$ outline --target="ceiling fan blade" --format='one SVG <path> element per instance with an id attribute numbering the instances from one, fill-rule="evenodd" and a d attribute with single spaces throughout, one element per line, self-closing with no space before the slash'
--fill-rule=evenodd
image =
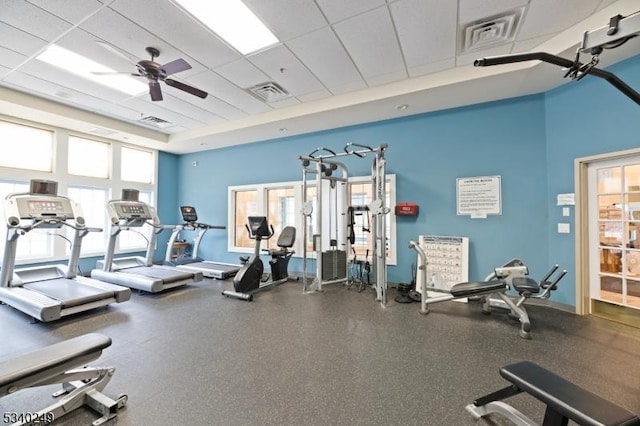
<path id="1" fill-rule="evenodd" d="M 96 43 L 104 48 L 126 60 L 131 63 L 135 65 L 138 63 L 138 59 L 124 51 L 104 41 L 96 40 Z"/>
<path id="2" fill-rule="evenodd" d="M 163 65 L 162 64 L 162 68 L 165 72 L 167 76 L 186 70 L 191 69 L 191 65 L 187 63 L 184 59 L 177 59 L 170 62 Z"/>
<path id="3" fill-rule="evenodd" d="M 160 85 L 157 81 L 150 81 L 149 84 L 149 90 L 152 102 L 153 101 L 159 101 L 163 100 L 163 98 Z"/>
<path id="4" fill-rule="evenodd" d="M 204 99 L 208 96 L 208 93 L 194 87 L 178 81 L 171 79 L 164 79 L 165 83 L 168 85 L 184 91 L 191 94 Z"/>

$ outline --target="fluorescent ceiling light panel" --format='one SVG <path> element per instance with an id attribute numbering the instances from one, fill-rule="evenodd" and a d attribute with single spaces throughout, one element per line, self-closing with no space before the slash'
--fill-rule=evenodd
<path id="1" fill-rule="evenodd" d="M 245 55 L 278 43 L 278 39 L 241 0 L 174 0 L 197 19 L 230 44 L 241 53 Z"/>
<path id="2" fill-rule="evenodd" d="M 97 75 L 92 73 L 97 72 L 117 72 L 99 63 L 56 45 L 51 45 L 45 51 L 38 55 L 36 59 L 57 67 L 84 78 L 130 95 L 137 95 L 148 90 L 147 85 L 125 74 L 103 75 Z"/>

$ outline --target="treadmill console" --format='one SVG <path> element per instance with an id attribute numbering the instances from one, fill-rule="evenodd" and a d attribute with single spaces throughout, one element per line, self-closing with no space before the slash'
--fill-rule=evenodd
<path id="1" fill-rule="evenodd" d="M 183 220 L 188 223 L 192 223 L 197 222 L 198 218 L 197 213 L 195 208 L 191 206 L 181 206 L 180 209 Z"/>
<path id="2" fill-rule="evenodd" d="M 24 194 L 24 195 L 9 196 L 5 201 L 5 216 L 9 226 L 18 226 L 21 220 L 44 221 L 54 223 L 60 226 L 63 221 L 75 219 L 74 209 L 70 200 L 66 197 Z"/>
<path id="3" fill-rule="evenodd" d="M 131 220 L 135 219 L 146 220 L 151 220 L 152 216 L 149 207 L 144 203 L 136 201 L 119 201 L 117 202 L 112 202 L 111 205 L 116 216 L 117 220 Z"/>

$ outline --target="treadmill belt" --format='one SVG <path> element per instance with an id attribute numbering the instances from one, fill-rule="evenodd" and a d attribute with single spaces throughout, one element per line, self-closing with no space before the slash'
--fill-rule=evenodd
<path id="1" fill-rule="evenodd" d="M 176 281 L 186 279 L 192 279 L 194 274 L 172 269 L 150 266 L 140 266 L 137 267 L 121 269 L 120 272 L 135 274 L 157 279 L 161 279 L 166 282 Z"/>
<path id="2" fill-rule="evenodd" d="M 193 268 L 197 268 L 209 270 L 227 272 L 240 270 L 240 266 L 231 265 L 219 264 L 208 262 L 199 262 L 195 263 L 191 263 L 186 266 Z"/>
<path id="3" fill-rule="evenodd" d="M 58 278 L 57 279 L 38 281 L 25 284 L 22 287 L 45 295 L 62 303 L 64 307 L 71 307 L 109 298 L 114 296 L 114 292 L 110 290 L 106 290 L 86 285 L 72 279 Z"/>

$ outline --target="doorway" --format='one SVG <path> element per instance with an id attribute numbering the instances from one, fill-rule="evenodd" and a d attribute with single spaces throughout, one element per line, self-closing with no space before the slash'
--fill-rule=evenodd
<path id="1" fill-rule="evenodd" d="M 635 155 L 590 162 L 587 166 L 587 215 L 588 237 L 588 312 L 612 320 L 640 327 L 640 155 Z"/>

